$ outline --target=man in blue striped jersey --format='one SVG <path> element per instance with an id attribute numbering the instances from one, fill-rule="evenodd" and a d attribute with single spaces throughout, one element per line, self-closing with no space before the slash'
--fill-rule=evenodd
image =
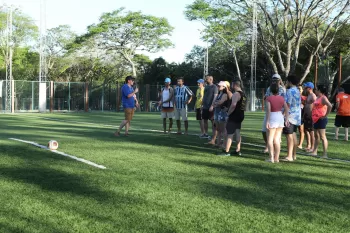
<path id="1" fill-rule="evenodd" d="M 184 79 L 185 78 L 181 77 L 177 79 L 177 83 L 178 85 L 175 89 L 175 104 L 176 108 L 175 117 L 177 124 L 178 131 L 177 132 L 178 134 L 182 134 L 181 129 L 181 127 L 180 116 L 184 122 L 185 128 L 185 134 L 188 134 L 188 128 L 187 107 L 189 103 L 190 103 L 192 99 L 193 93 L 188 87 L 184 85 Z"/>

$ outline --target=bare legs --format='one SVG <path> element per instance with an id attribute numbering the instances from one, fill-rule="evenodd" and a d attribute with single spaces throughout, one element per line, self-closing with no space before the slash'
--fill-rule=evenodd
<path id="1" fill-rule="evenodd" d="M 113 135 L 118 136 L 120 135 L 120 131 L 125 127 L 125 135 L 128 135 L 128 133 L 130 126 L 130 121 L 128 120 L 123 120 L 119 127 L 119 128 L 115 133 L 115 134 Z"/>
<path id="2" fill-rule="evenodd" d="M 216 139 L 218 135 L 218 132 L 219 122 L 217 121 L 214 122 L 213 130 L 213 134 L 212 139 L 207 143 L 210 144 L 215 145 Z"/>
<path id="3" fill-rule="evenodd" d="M 304 132 L 304 125 L 301 125 L 297 128 L 299 128 L 299 136 L 300 134 L 299 138 L 299 142 L 298 147 L 300 149 L 302 149 L 303 145 L 304 137 L 305 137 Z"/>
<path id="4" fill-rule="evenodd" d="M 318 148 L 320 141 L 322 141 L 323 149 L 323 154 L 322 158 L 327 158 L 328 141 L 326 137 L 326 130 L 324 129 L 319 129 L 315 130 L 315 144 L 314 149 L 311 153 L 312 156 L 317 156 Z"/>
<path id="5" fill-rule="evenodd" d="M 335 140 L 338 140 L 339 131 L 339 127 L 335 127 Z M 348 128 L 344 128 L 345 136 L 344 140 L 347 141 L 348 141 Z"/>
<path id="6" fill-rule="evenodd" d="M 163 129 L 165 134 L 166 132 L 167 127 L 166 120 L 168 119 L 164 118 L 163 119 Z M 170 133 L 172 128 L 173 123 L 173 119 L 171 118 L 169 118 L 169 128 L 168 132 Z"/>
<path id="7" fill-rule="evenodd" d="M 235 134 L 229 134 L 227 135 L 226 146 L 225 151 L 228 153 L 230 150 L 232 143 L 233 139 L 233 135 L 235 135 L 236 144 L 237 144 L 236 148 L 236 152 L 239 152 L 241 147 L 241 140 L 240 129 L 236 129 Z"/>
<path id="8" fill-rule="evenodd" d="M 204 135 L 205 134 L 204 125 L 204 120 L 200 120 L 199 122 L 201 133 L 201 135 Z"/>
<path id="9" fill-rule="evenodd" d="M 265 144 L 265 146 L 264 153 L 268 152 L 268 148 L 267 137 L 267 132 L 262 132 L 263 137 Z"/>
<path id="10" fill-rule="evenodd" d="M 292 133 L 294 134 L 288 134 L 286 135 L 287 141 L 287 147 L 288 153 L 286 159 L 290 161 L 296 160 L 296 153 L 298 144 L 297 140 L 296 133 Z"/>
<path id="11" fill-rule="evenodd" d="M 272 128 L 274 129 L 269 129 L 267 133 L 268 138 L 267 141 L 270 158 L 270 160 L 272 163 L 277 162 L 279 162 L 280 148 L 281 135 L 282 131 L 283 128 Z"/>

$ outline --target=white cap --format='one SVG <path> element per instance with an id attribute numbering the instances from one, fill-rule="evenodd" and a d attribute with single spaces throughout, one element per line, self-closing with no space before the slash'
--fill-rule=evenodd
<path id="1" fill-rule="evenodd" d="M 227 87 L 227 86 L 226 82 L 222 81 L 221 81 L 217 84 L 220 86 L 222 86 Z"/>
<path id="2" fill-rule="evenodd" d="M 281 79 L 281 76 L 278 74 L 274 74 L 272 77 L 272 79 Z"/>

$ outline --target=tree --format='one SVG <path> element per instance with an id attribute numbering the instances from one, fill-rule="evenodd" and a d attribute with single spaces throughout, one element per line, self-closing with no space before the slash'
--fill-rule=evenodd
<path id="1" fill-rule="evenodd" d="M 29 45 L 33 43 L 37 39 L 38 35 L 38 29 L 34 22 L 34 20 L 17 9 L 13 11 L 12 31 L 13 31 L 12 39 L 11 37 L 10 40 L 11 45 L 14 52 L 14 56 L 17 54 L 22 54 L 17 50 L 20 46 L 25 47 L 30 47 Z M 7 26 L 7 21 L 8 11 L 0 10 L 0 52 L 2 59 L 3 57 L 1 67 L 4 69 L 8 59 L 7 54 L 7 46 L 8 46 L 6 38 L 7 38 L 8 34 L 6 30 Z M 14 60 L 17 57 L 13 57 Z"/>
<path id="2" fill-rule="evenodd" d="M 48 76 L 51 80 L 60 77 L 58 76 L 68 68 L 67 64 L 72 63 L 67 56 L 64 56 L 68 53 L 67 46 L 72 43 L 76 39 L 76 35 L 71 29 L 70 25 L 60 25 L 60 26 L 47 30 L 47 34 L 45 40 L 46 49 L 45 50 L 47 56 Z"/>
<path id="3" fill-rule="evenodd" d="M 242 26 L 240 22 L 234 18 L 229 10 L 224 7 L 219 7 L 212 4 L 211 5 L 211 1 L 201 0 L 197 0 L 190 5 L 186 7 L 185 15 L 188 20 L 196 20 L 201 22 L 205 27 L 203 39 L 212 43 L 213 44 L 221 43 L 230 49 L 235 63 L 237 74 L 238 79 L 242 81 L 240 68 L 236 54 L 237 48 L 241 47 L 244 43 L 242 43 L 244 37 L 242 35 Z"/>
<path id="4" fill-rule="evenodd" d="M 259 19 L 258 22 L 259 44 L 273 68 L 274 72 L 281 72 L 284 76 L 297 71 L 297 65 L 301 67 L 302 82 L 310 72 L 314 56 L 318 53 L 321 47 L 328 48 L 333 42 L 334 38 L 341 26 L 347 22 L 349 18 L 349 11 L 350 0 L 344 0 L 326 1 L 322 0 L 275 0 L 271 1 L 257 1 Z M 229 11 L 232 18 L 237 20 L 246 26 L 244 32 L 250 32 L 252 27 L 252 1 L 244 0 L 200 0 L 208 4 L 213 9 L 224 9 Z M 314 38 L 316 43 L 311 47 L 305 64 L 301 64 L 299 60 L 300 49 L 308 38 Z M 206 13 L 211 15 L 210 11 Z"/>
<path id="5" fill-rule="evenodd" d="M 171 34 L 173 27 L 168 23 L 167 19 L 143 14 L 140 12 L 125 12 L 123 7 L 110 13 L 104 13 L 100 18 L 100 23 L 91 25 L 88 28 L 88 33 L 80 37 L 76 40 L 76 44 L 80 44 L 89 38 L 93 37 L 96 41 L 99 48 L 105 51 L 120 54 L 130 65 L 134 76 L 136 77 L 136 70 L 134 58 L 135 54 L 140 51 L 145 51 L 153 53 L 172 46 L 171 41 L 165 37 L 172 35 Z"/>

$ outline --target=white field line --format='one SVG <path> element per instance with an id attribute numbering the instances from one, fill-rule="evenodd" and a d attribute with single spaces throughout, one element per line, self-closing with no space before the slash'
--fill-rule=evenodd
<path id="1" fill-rule="evenodd" d="M 14 138 L 10 138 L 8 139 L 12 140 L 28 144 L 53 152 L 53 153 L 61 155 L 75 160 L 101 169 L 106 169 L 106 167 L 101 165 L 99 165 L 90 161 L 67 154 L 66 153 L 55 150 L 51 150 L 47 147 L 34 142 L 27 141 L 19 139 Z"/>
<path id="2" fill-rule="evenodd" d="M 59 119 L 49 118 L 41 118 L 47 120 L 63 122 L 68 123 L 86 124 L 89 125 L 96 125 L 105 127 L 118 128 L 120 128 L 119 127 L 112 125 L 107 125 L 95 123 L 88 122 L 72 121 L 67 121 Z M 133 127 L 129 128 L 132 130 L 150 132 L 156 132 L 163 133 L 163 130 L 143 129 L 138 128 L 140 129 L 132 128 Z M 265 148 L 265 146 L 257 144 L 242 142 L 243 145 L 247 145 L 255 147 L 264 148 Z M 345 160 L 333 158 L 327 158 L 327 160 L 337 161 L 344 162 L 350 162 L 350 160 Z M 297 154 L 309 157 L 312 157 L 307 153 L 301 152 L 297 152 Z M 197 134 L 187 134 L 190 136 L 200 136 Z M 176 134 L 176 132 L 172 132 L 172 134 Z M 317 156 L 317 158 L 322 158 L 319 156 Z M 333 133 L 327 133 L 330 134 L 335 134 Z M 280 151 L 284 151 L 286 150 L 282 150 Z"/>

